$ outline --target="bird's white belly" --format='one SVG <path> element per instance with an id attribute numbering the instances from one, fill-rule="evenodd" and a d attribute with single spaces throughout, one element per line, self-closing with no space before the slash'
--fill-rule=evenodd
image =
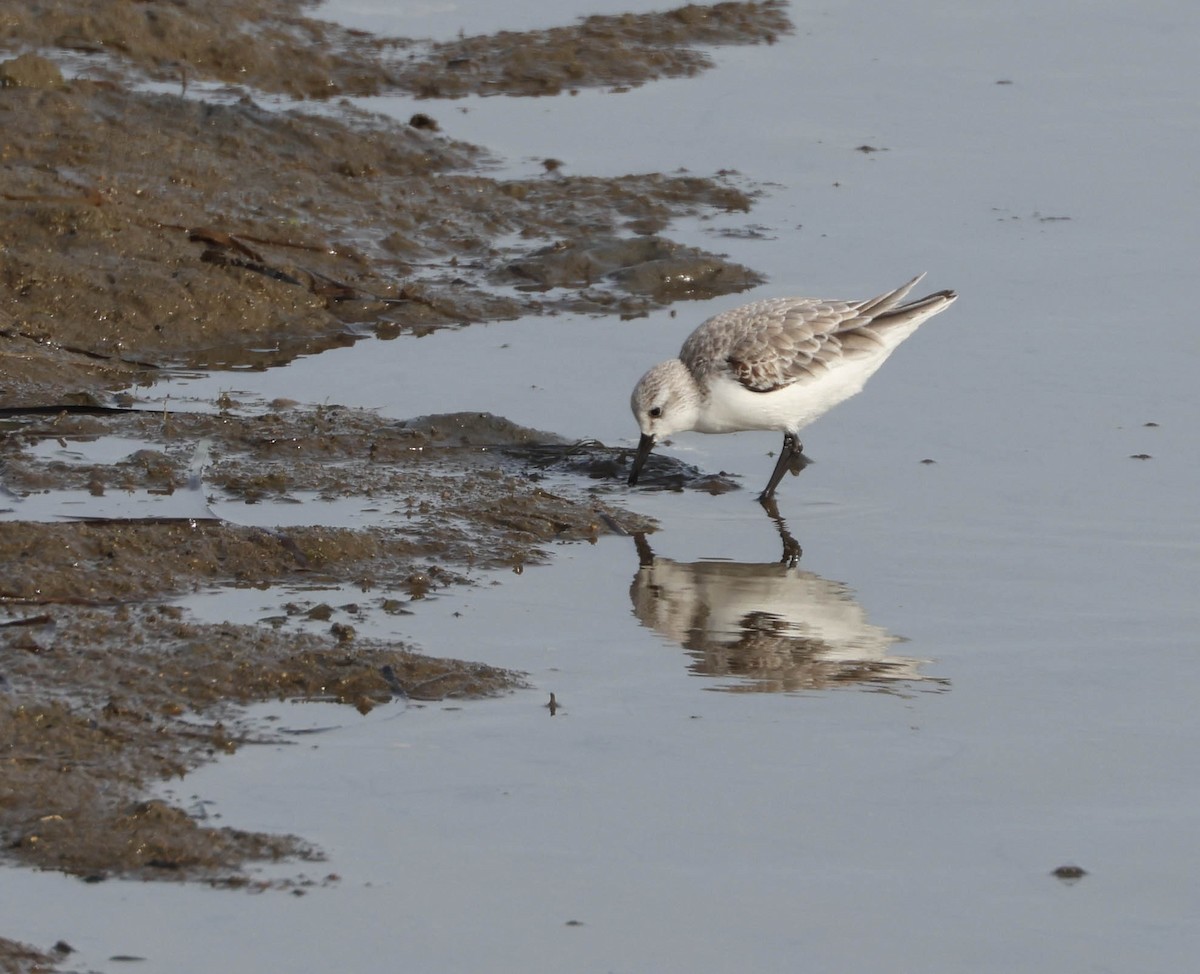
<path id="1" fill-rule="evenodd" d="M 831 408 L 860 391 L 868 378 L 887 357 L 886 353 L 877 358 L 848 362 L 771 392 L 755 392 L 747 389 L 730 376 L 722 375 L 712 377 L 708 384 L 708 396 L 701 411 L 696 431 L 707 433 L 722 433 L 753 430 L 772 430 L 796 432 L 815 420 Z"/>

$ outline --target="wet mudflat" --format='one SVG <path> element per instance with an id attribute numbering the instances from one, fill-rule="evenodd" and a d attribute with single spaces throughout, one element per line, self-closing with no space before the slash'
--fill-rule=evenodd
<path id="1" fill-rule="evenodd" d="M 168 603 L 186 592 L 353 579 L 382 615 L 399 618 L 409 605 L 488 567 L 517 572 L 547 559 L 550 545 L 647 530 L 653 525 L 582 491 L 589 482 L 620 477 L 624 452 L 572 443 L 480 412 L 385 423 L 369 412 L 279 402 L 247 416 L 227 397 L 185 414 L 141 408 L 140 394 L 173 368 L 268 367 L 375 335 L 385 337 L 567 310 L 635 316 L 676 301 L 747 289 L 762 280 L 753 270 L 662 235 L 674 219 L 707 210 L 747 212 L 756 191 L 729 178 L 650 173 L 618 179 L 561 176 L 548 161 L 544 178 L 515 180 L 487 176 L 487 149 L 446 137 L 429 111 L 396 121 L 326 102 L 333 95 L 422 88 L 422 94 L 548 93 L 567 78 L 573 86 L 638 84 L 657 76 L 693 74 L 712 64 L 697 44 L 766 42 L 790 27 L 780 4 L 734 3 L 645 17 L 603 18 L 526 37 L 472 37 L 451 53 L 442 45 L 376 38 L 303 16 L 308 6 L 284 1 L 217 5 L 31 4 L 5 18 L 0 36 L 4 151 L 0 190 L 7 240 L 1 259 L 0 348 L 4 525 L 0 533 L 5 753 L 2 824 L 9 860 L 98 879 L 116 875 L 246 885 L 246 861 L 323 859 L 322 850 L 296 836 L 207 827 L 181 808 L 146 796 L 148 782 L 179 775 L 257 735 L 239 722 L 235 705 L 271 698 L 333 699 L 365 713 L 381 703 L 487 696 L 523 685 L 519 673 L 420 655 L 401 640 L 358 638 L 349 606 L 287 606 L 324 630 L 297 636 L 259 625 L 196 622 Z M 310 522 L 281 528 L 239 522 L 232 509 L 309 504 L 321 512 L 348 497 L 388 522 L 367 527 Z M 56 960 L 5 942 L 5 969 L 27 969 Z M 322 101 L 266 110 L 253 101 L 275 91 Z M 518 40 L 545 78 L 507 60 Z M 540 484 L 549 468 L 565 472 L 554 491 Z M 693 476 L 668 460 L 659 467 L 678 479 Z M 311 884 L 298 873 L 273 885 Z"/>
<path id="2" fill-rule="evenodd" d="M 411 261 L 428 296 L 519 303 L 519 319 L 464 328 L 421 301 L 386 329 L 371 322 L 404 306 L 328 294 L 296 254 L 211 223 L 188 246 L 205 269 L 323 299 L 331 330 L 308 346 L 272 342 L 282 369 L 206 375 L 161 366 L 244 361 L 194 348 L 116 365 L 154 370 L 119 402 L 150 413 L 16 417 L 5 444 L 6 508 L 47 510 L 14 548 L 71 596 L 122 558 L 149 569 L 127 605 L 16 605 L 6 699 L 43 680 L 48 714 L 116 738 L 187 717 L 193 750 L 142 762 L 150 777 L 241 748 L 157 787 L 129 782 L 107 821 L 162 853 L 128 871 L 292 892 L 250 897 L 200 884 L 82 883 L 59 873 L 6 869 L 2 880 L 22 907 L 3 932 L 47 952 L 62 938 L 95 970 L 122 954 L 164 971 L 288 963 L 297 970 L 370 969 L 400 943 L 411 967 L 445 970 L 527 970 L 548 956 L 582 969 L 793 970 L 798 957 L 821 967 L 1003 970 L 1036 965 L 1184 969 L 1195 954 L 1195 784 L 1181 771 L 1200 736 L 1193 704 L 1197 511 L 1188 251 L 1192 226 L 1178 205 L 1197 149 L 1177 98 L 1195 11 L 1171 4 L 1133 19 L 1120 5 L 1098 8 L 1086 24 L 1045 5 L 908 9 L 846 2 L 768 45 L 708 49 L 718 68 L 613 94 L 595 86 L 552 98 L 391 99 L 398 126 L 490 148 L 484 178 L 533 188 L 578 175 L 573 194 L 625 173 L 734 170 L 751 209 L 696 202 L 654 229 L 631 212 L 568 245 L 496 235 L 497 260 Z M 781 489 L 782 526 L 747 499 L 769 468 L 775 437 L 681 437 L 660 452 L 722 477 L 717 491 L 624 491 L 619 478 L 633 432 L 624 399 L 641 369 L 673 352 L 700 317 L 745 299 L 733 291 L 667 304 L 626 290 L 602 247 L 649 232 L 766 277 L 755 294 L 871 294 L 920 270 L 964 295 L 951 313 L 913 338 L 860 395 L 810 429 L 805 448 L 818 462 Z M 187 558 L 151 558 L 142 525 L 60 523 L 80 502 L 191 510 L 197 524 L 155 525 L 161 546 Z M 211 866 L 184 840 L 212 829 L 272 860 Z M 121 666 L 86 645 L 107 619 L 126 628 Z M 254 658 L 224 704 L 206 695 L 203 679 Z M 414 675 L 407 650 L 480 661 Z M 77 706 L 64 681 L 103 680 L 106 663 L 131 689 L 103 683 Z M 71 828 L 48 820 L 20 832 L 65 845 Z M 254 695 L 327 701 L 234 707 Z M 1132 321 L 1140 342 L 1163 352 L 1130 360 Z M 95 759 L 95 738 L 83 737 L 73 766 Z M 171 670 L 164 656 L 195 661 L 196 678 Z M 483 492 L 458 503 L 447 479 Z M 350 286 L 349 270 L 308 268 Z M 803 554 L 789 566 L 785 530 Z"/>

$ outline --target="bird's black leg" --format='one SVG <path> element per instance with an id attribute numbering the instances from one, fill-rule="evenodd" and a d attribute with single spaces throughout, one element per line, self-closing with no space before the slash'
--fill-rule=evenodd
<path id="1" fill-rule="evenodd" d="M 767 486 L 757 499 L 762 503 L 770 500 L 773 496 L 776 489 L 784 474 L 789 470 L 796 476 L 809 460 L 803 456 L 802 445 L 792 433 L 785 433 L 781 450 Z"/>

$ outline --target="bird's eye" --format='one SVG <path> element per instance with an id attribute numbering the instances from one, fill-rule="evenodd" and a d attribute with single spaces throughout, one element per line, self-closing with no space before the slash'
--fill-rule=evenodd
<path id="1" fill-rule="evenodd" d="M 649 410 L 649 416 L 652 418 L 660 418 L 663 411 L 661 406 L 655 406 Z"/>

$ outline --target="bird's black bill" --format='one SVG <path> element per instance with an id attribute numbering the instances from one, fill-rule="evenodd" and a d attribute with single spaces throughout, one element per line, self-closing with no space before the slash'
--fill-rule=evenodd
<path id="1" fill-rule="evenodd" d="M 654 437 L 644 433 L 640 439 L 628 480 L 628 485 L 632 486 L 636 484 L 641 471 L 652 450 L 655 443 Z"/>

